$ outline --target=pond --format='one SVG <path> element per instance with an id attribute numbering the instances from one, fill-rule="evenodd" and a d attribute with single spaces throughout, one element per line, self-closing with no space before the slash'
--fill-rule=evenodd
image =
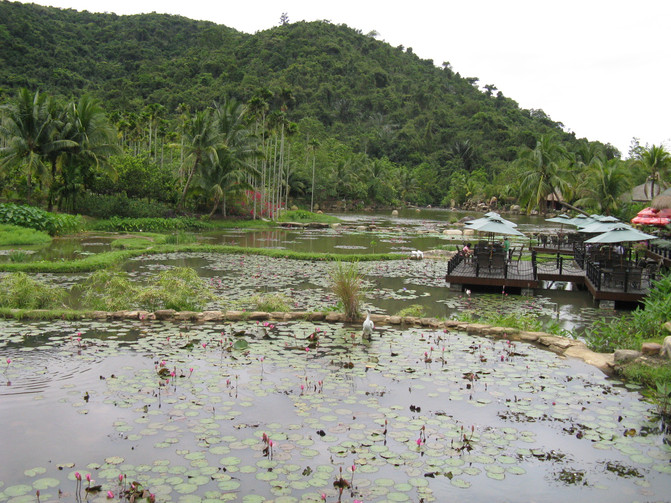
<path id="1" fill-rule="evenodd" d="M 637 389 L 608 379 L 593 367 L 529 345 L 431 329 L 376 328 L 371 341 L 362 341 L 359 328 L 341 324 L 285 323 L 216 323 L 199 325 L 156 322 L 24 322 L 0 321 L 0 421 L 3 461 L 0 465 L 0 501 L 22 502 L 47 501 L 112 501 L 131 497 L 130 483 L 138 483 L 159 501 L 329 502 L 436 501 L 585 501 L 604 502 L 667 499 L 671 469 L 669 438 L 662 435 L 653 405 L 642 401 Z M 88 473 L 100 491 L 86 494 Z"/>
<path id="2" fill-rule="evenodd" d="M 342 228 L 310 229 L 229 229 L 199 234 L 199 241 L 206 243 L 251 247 L 285 249 L 294 251 L 320 253 L 397 253 L 408 256 L 411 251 L 417 249 L 425 250 L 437 247 L 462 244 L 463 238 L 443 235 L 442 231 L 453 227 L 452 223 L 466 217 L 479 218 L 480 213 L 432 209 L 414 210 L 405 209 L 400 211 L 400 217 L 392 217 L 389 211 L 360 214 L 350 213 L 336 214 L 343 222 Z M 89 233 L 82 236 L 57 237 L 49 245 L 36 247 L 0 247 L 0 261 L 9 261 L 9 252 L 16 249 L 26 250 L 32 260 L 56 260 L 81 258 L 85 256 L 111 250 L 111 242 L 118 236 L 104 233 Z M 531 233 L 557 225 L 545 222 L 542 217 L 521 215 L 505 216 L 516 222 L 522 232 Z M 356 230 L 363 225 L 367 230 Z"/>
<path id="3" fill-rule="evenodd" d="M 381 261 L 361 262 L 358 266 L 365 279 L 366 292 L 363 309 L 374 313 L 393 314 L 413 304 L 421 305 L 427 316 L 450 318 L 460 314 L 489 312 L 534 314 L 544 321 L 556 323 L 561 329 L 579 332 L 595 319 L 615 315 L 614 311 L 595 308 L 589 292 L 556 290 L 541 290 L 530 296 L 491 294 L 473 294 L 468 296 L 460 292 L 449 291 L 444 282 L 446 262 L 437 260 L 416 261 L 404 259 L 396 261 Z M 290 299 L 292 310 L 322 311 L 333 308 L 336 301 L 329 287 L 329 272 L 333 266 L 329 262 L 306 261 L 250 255 L 199 253 L 173 253 L 138 257 L 127 262 L 125 268 L 131 276 L 144 282 L 161 270 L 173 267 L 190 267 L 196 269 L 201 277 L 207 278 L 218 299 L 208 305 L 208 309 L 225 310 L 234 306 L 241 309 L 254 309 L 248 299 L 260 292 L 280 292 Z"/>
<path id="4" fill-rule="evenodd" d="M 463 239 L 440 234 L 451 223 L 466 216 L 475 217 L 478 213 L 434 209 L 400 210 L 400 217 L 392 217 L 390 211 L 361 214 L 340 214 L 345 229 L 299 229 L 229 230 L 200 234 L 200 242 L 312 252 L 361 253 L 386 252 L 399 254 L 400 261 L 362 263 L 361 268 L 367 279 L 366 309 L 379 313 L 394 314 L 412 304 L 421 304 L 427 316 L 450 318 L 464 313 L 524 311 L 528 306 L 546 322 L 579 335 L 596 319 L 621 313 L 596 308 L 588 291 L 565 291 L 571 284 L 555 284 L 552 289 L 536 291 L 533 297 L 506 296 L 476 293 L 469 297 L 447 289 L 443 278 L 446 272 L 446 262 L 433 260 L 413 261 L 405 259 L 411 250 L 461 245 Z M 329 265 L 321 263 L 229 255 L 191 253 L 151 256 L 127 262 L 124 269 L 139 279 L 147 279 L 159 269 L 179 265 L 196 269 L 202 277 L 207 277 L 220 298 L 209 309 L 230 309 L 233 301 L 242 309 L 253 307 L 246 300 L 258 292 L 280 292 L 290 298 L 293 308 L 303 310 L 331 309 L 335 305 L 328 286 Z M 34 253 L 34 259 L 46 258 L 55 260 L 80 257 L 109 250 L 114 234 L 90 234 L 80 237 L 57 238 L 50 246 Z M 549 226 L 541 216 L 509 215 L 505 216 L 516 221 L 523 232 L 533 233 Z M 82 281 L 87 275 L 63 275 L 43 274 L 40 278 L 69 287 Z M 77 305 L 76 293 L 70 303 Z M 368 230 L 356 230 L 362 225 Z"/>

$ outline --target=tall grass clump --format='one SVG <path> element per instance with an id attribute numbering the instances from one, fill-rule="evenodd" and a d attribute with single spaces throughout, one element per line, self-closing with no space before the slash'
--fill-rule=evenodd
<path id="1" fill-rule="evenodd" d="M 0 307 L 14 309 L 51 309 L 63 307 L 63 303 L 66 293 L 64 289 L 47 285 L 30 277 L 26 274 L 22 272 L 12 273 L 0 278 Z"/>
<path id="2" fill-rule="evenodd" d="M 344 307 L 345 315 L 348 320 L 353 321 L 360 317 L 360 305 L 364 295 L 363 284 L 363 279 L 359 272 L 358 264 L 355 262 L 345 262 L 337 261 L 333 266 L 329 272 L 330 285 L 332 290 Z"/>
<path id="3" fill-rule="evenodd" d="M 291 299 L 285 295 L 280 293 L 275 293 L 273 294 L 258 294 L 251 297 L 250 302 L 254 309 L 265 312 L 288 312 L 290 308 Z"/>
<path id="4" fill-rule="evenodd" d="M 190 268 L 174 268 L 162 272 L 150 283 L 143 285 L 132 282 L 124 271 L 102 270 L 94 272 L 81 286 L 81 304 L 86 309 L 108 311 L 114 311 L 130 309 L 144 309 L 150 311 L 162 309 L 174 309 L 178 311 L 200 311 L 214 297 L 206 283 L 197 275 L 196 271 Z"/>
<path id="5" fill-rule="evenodd" d="M 197 237 L 195 234 L 183 232 L 179 232 L 171 234 L 165 236 L 165 244 L 171 244 L 178 245 L 195 243 L 197 241 Z"/>
<path id="6" fill-rule="evenodd" d="M 103 311 L 115 311 L 133 308 L 138 294 L 138 287 L 131 282 L 125 272 L 107 269 L 103 270 L 99 270 L 90 275 L 80 286 L 76 287 L 81 293 L 81 304 L 87 309 Z"/>
<path id="7" fill-rule="evenodd" d="M 30 228 L 7 224 L 0 224 L 0 246 L 10 246 L 33 245 L 46 244 L 51 242 L 52 240 L 48 233 Z"/>
<path id="8" fill-rule="evenodd" d="M 142 288 L 139 292 L 137 297 L 138 305 L 147 310 L 172 309 L 179 311 L 201 311 L 209 301 L 213 300 L 214 296 L 206 282 L 200 278 L 194 269 L 188 268 L 173 268 L 161 272 L 155 282 Z"/>
<path id="9" fill-rule="evenodd" d="M 396 314 L 396 316 L 403 317 L 416 317 L 420 318 L 426 316 L 426 311 L 425 307 L 420 304 L 413 304 L 400 310 Z"/>
<path id="10" fill-rule="evenodd" d="M 22 263 L 28 261 L 29 257 L 29 255 L 26 251 L 22 250 L 11 250 L 8 254 L 10 261 L 14 263 Z"/>

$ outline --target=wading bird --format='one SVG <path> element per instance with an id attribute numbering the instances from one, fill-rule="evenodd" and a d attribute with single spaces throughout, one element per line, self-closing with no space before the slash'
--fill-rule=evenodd
<path id="1" fill-rule="evenodd" d="M 363 326 L 362 337 L 365 338 L 370 338 L 372 334 L 374 328 L 374 324 L 372 320 L 370 319 L 370 315 L 368 311 L 367 312 L 367 316 L 364 322 L 363 321 Z"/>

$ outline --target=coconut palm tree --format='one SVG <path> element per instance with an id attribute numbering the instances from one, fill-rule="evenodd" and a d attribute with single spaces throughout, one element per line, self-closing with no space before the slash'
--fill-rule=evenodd
<path id="1" fill-rule="evenodd" d="M 567 189 L 572 176 L 567 150 L 551 135 L 542 135 L 537 142 L 534 149 L 525 148 L 518 154 L 518 158 L 515 162 L 521 170 L 520 175 L 521 198 L 527 202 L 526 206 L 527 212 L 539 207 L 545 213 L 545 201 L 550 194 L 554 194 L 558 197 L 561 196 L 561 191 Z"/>
<path id="2" fill-rule="evenodd" d="M 199 185 L 213 196 L 214 203 L 210 216 L 212 216 L 221 202 L 224 216 L 226 216 L 226 202 L 228 194 L 254 188 L 250 180 L 256 180 L 260 174 L 251 162 L 261 155 L 258 145 L 258 140 L 247 127 L 245 116 L 247 108 L 233 100 L 227 100 L 221 105 L 215 106 L 214 115 L 219 141 L 217 148 L 216 162 L 203 163 L 203 168 L 199 173 Z"/>
<path id="3" fill-rule="evenodd" d="M 640 159 L 637 163 L 639 167 L 649 173 L 645 187 L 645 195 L 652 198 L 656 195 L 655 190 L 655 184 L 661 189 L 665 184 L 664 180 L 669 176 L 669 171 L 671 168 L 671 154 L 665 150 L 664 146 L 660 146 L 652 145 L 651 147 L 644 149 L 641 153 Z M 650 194 L 647 193 L 647 181 L 650 181 Z"/>
<path id="4" fill-rule="evenodd" d="M 71 210 L 75 208 L 75 199 L 80 189 L 85 190 L 92 181 L 93 177 L 98 170 L 105 170 L 110 177 L 115 175 L 113 168 L 107 162 L 109 156 L 118 153 L 120 149 L 117 144 L 117 131 L 108 119 L 99 102 L 90 96 L 84 95 L 76 102 L 71 102 L 66 108 L 60 136 L 61 140 L 69 142 L 71 146 L 54 156 L 61 165 L 61 185 L 56 189 L 60 196 L 61 201 Z"/>
<path id="5" fill-rule="evenodd" d="M 579 199 L 575 202 L 576 206 L 592 208 L 601 213 L 609 215 L 618 209 L 618 197 L 630 186 L 630 179 L 622 161 L 617 158 L 606 160 L 597 156 L 585 170 L 583 174 L 583 180 L 578 189 Z"/>
<path id="6" fill-rule="evenodd" d="M 32 197 L 33 175 L 42 181 L 46 181 L 48 161 L 47 156 L 64 148 L 72 146 L 70 142 L 60 139 L 57 134 L 61 126 L 58 120 L 58 109 L 54 101 L 47 95 L 37 91 L 33 94 L 27 88 L 21 88 L 18 92 L 15 100 L 2 107 L 2 120 L 0 124 L 0 136 L 4 137 L 7 145 L 0 150 L 0 168 L 19 166 L 24 169 L 28 186 L 28 201 Z"/>
<path id="7" fill-rule="evenodd" d="M 186 153 L 184 163 L 187 167 L 187 176 L 178 206 L 178 210 L 183 210 L 186 196 L 190 188 L 193 178 L 202 167 L 205 162 L 211 166 L 215 166 L 218 162 L 218 147 L 220 143 L 220 133 L 217 126 L 217 122 L 211 109 L 206 109 L 186 118 L 183 131 L 184 139 L 184 146 Z"/>

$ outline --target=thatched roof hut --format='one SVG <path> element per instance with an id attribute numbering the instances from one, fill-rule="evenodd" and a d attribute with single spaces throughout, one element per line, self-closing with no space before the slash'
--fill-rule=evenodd
<path id="1" fill-rule="evenodd" d="M 660 195 L 666 188 L 665 184 L 660 185 L 660 182 L 656 182 L 653 190 L 652 181 L 647 181 L 643 184 L 639 185 L 635 187 L 631 190 L 631 200 L 635 202 L 647 202 L 652 200 L 656 196 Z"/>
<path id="2" fill-rule="evenodd" d="M 665 190 L 654 198 L 651 203 L 651 207 L 655 208 L 660 210 L 663 209 L 671 208 L 671 188 Z"/>

